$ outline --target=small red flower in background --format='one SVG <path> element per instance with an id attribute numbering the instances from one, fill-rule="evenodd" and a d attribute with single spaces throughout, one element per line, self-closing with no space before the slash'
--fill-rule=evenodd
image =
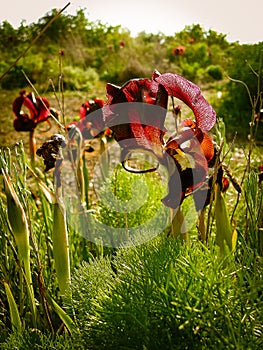
<path id="1" fill-rule="evenodd" d="M 26 94 L 26 90 L 22 90 L 19 97 L 14 100 L 13 105 L 13 112 L 16 117 L 13 123 L 14 127 L 16 131 L 33 131 L 40 122 L 47 121 L 50 116 L 50 104 L 47 98 L 43 97 L 35 97 L 33 93 Z M 22 111 L 22 107 L 24 107 L 28 110 L 29 114 Z"/>
<path id="2" fill-rule="evenodd" d="M 180 56 L 184 55 L 185 51 L 185 47 L 183 46 L 176 46 L 176 47 L 172 49 L 172 54 L 178 56 Z"/>
<path id="3" fill-rule="evenodd" d="M 124 41 L 120 41 L 119 43 L 119 47 L 122 48 L 125 46 L 125 42 Z"/>
<path id="4" fill-rule="evenodd" d="M 79 113 L 81 121 L 83 119 L 89 114 L 98 109 L 103 107 L 104 103 L 105 102 L 101 99 L 95 98 L 92 100 L 90 100 L 83 103 L 80 108 Z"/>
<path id="5" fill-rule="evenodd" d="M 95 137 L 99 137 L 103 133 L 105 133 L 105 136 L 110 137 L 112 133 L 110 129 L 105 127 L 105 124 L 103 120 L 102 108 L 104 104 L 104 100 L 98 98 L 94 98 L 94 99 L 86 101 L 80 106 L 79 113 L 80 120 L 74 122 L 67 125 L 67 129 L 69 129 L 71 125 L 76 125 L 80 130 L 84 139 L 89 140 Z"/>

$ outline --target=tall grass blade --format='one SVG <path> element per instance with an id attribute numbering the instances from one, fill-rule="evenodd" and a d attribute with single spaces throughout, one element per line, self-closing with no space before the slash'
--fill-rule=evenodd
<path id="1" fill-rule="evenodd" d="M 251 249 L 255 249 L 261 256 L 263 253 L 262 249 L 263 243 L 262 231 L 263 213 L 263 189 L 259 186 L 257 173 L 253 172 L 250 172 L 247 178 L 244 183 L 244 194 L 249 221 L 248 220 L 249 224 L 247 228 L 246 236 L 246 240 Z"/>
<path id="2" fill-rule="evenodd" d="M 69 331 L 71 333 L 72 333 L 77 330 L 77 328 L 74 322 L 68 314 L 60 307 L 50 295 L 46 294 L 46 298 L 49 303 L 53 309 L 57 314 L 63 322 Z"/>
<path id="3" fill-rule="evenodd" d="M 25 212 L 19 199 L 15 191 L 13 186 L 9 175 L 2 168 L 2 172 L 4 179 L 6 196 L 7 198 L 7 210 L 8 218 L 16 243 L 18 250 L 18 254 L 23 264 L 24 269 L 25 273 L 26 283 L 28 287 L 28 291 L 32 315 L 33 324 L 36 326 L 36 306 L 34 296 L 34 292 L 32 284 L 32 279 L 30 263 L 30 254 L 29 233 L 29 229 L 27 220 Z"/>
<path id="4" fill-rule="evenodd" d="M 4 282 L 4 285 L 8 303 L 10 311 L 10 315 L 12 327 L 12 330 L 15 332 L 21 332 L 22 330 L 22 324 L 18 309 L 14 298 L 11 290 L 7 282 Z"/>
<path id="5" fill-rule="evenodd" d="M 36 173 L 29 167 L 28 168 L 36 180 L 38 184 L 40 189 L 46 198 L 49 203 L 53 204 L 57 202 L 56 196 L 54 192 L 48 188 L 48 187 Z"/>

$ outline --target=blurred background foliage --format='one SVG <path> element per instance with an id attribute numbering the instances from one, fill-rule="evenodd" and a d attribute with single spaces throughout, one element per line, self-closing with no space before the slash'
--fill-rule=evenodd
<path id="1" fill-rule="evenodd" d="M 27 74 L 32 83 L 36 84 L 45 91 L 51 88 L 51 80 L 56 87 L 62 72 L 65 90 L 85 91 L 89 95 L 93 95 L 93 91 L 109 82 L 121 85 L 131 78 L 144 77 L 150 77 L 155 68 L 162 73 L 167 71 L 181 75 L 199 85 L 207 94 L 207 98 L 217 111 L 218 116 L 224 119 L 229 139 L 236 130 L 242 138 L 249 133 L 249 123 L 251 119 L 251 105 L 247 90 L 249 90 L 252 97 L 258 96 L 258 87 L 262 85 L 262 57 L 263 41 L 258 44 L 248 45 L 227 42 L 226 35 L 210 29 L 206 31 L 198 24 L 187 26 L 180 32 L 176 33 L 172 36 L 167 36 L 161 33 L 153 34 L 141 32 L 134 38 L 128 30 L 121 27 L 104 24 L 99 21 L 93 23 L 85 16 L 85 12 L 81 8 L 75 15 L 61 14 L 48 28 L 35 44 L 17 64 L 0 82 L 1 88 L 5 90 L 24 88 L 27 84 L 23 71 Z M 0 75 L 2 75 L 14 61 L 29 45 L 56 13 L 55 8 L 39 19 L 37 23 L 27 24 L 22 21 L 19 27 L 14 29 L 8 21 L 0 22 Z M 254 112 L 259 113 L 262 108 L 262 99 L 259 99 Z M 233 81 L 229 78 L 240 80 L 247 84 L 247 88 L 242 84 Z M 259 131 L 262 131 L 262 123 L 259 123 Z M 258 132 L 259 138 L 262 133 Z"/>

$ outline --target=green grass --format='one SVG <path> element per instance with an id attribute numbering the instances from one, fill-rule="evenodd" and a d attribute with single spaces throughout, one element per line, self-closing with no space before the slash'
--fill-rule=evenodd
<path id="1" fill-rule="evenodd" d="M 243 349 L 259 349 L 262 344 L 263 327 L 262 322 L 263 305 L 262 286 L 262 259 L 247 257 L 230 257 L 225 262 L 217 257 L 217 252 L 206 248 L 200 244 L 184 245 L 180 242 L 163 236 L 145 244 L 133 248 L 120 250 L 114 260 L 99 259 L 84 265 L 76 271 L 73 281 L 73 298 L 77 312 L 77 319 L 88 348 L 93 349 Z M 116 270 L 116 275 L 111 268 L 113 264 Z"/>
<path id="2" fill-rule="evenodd" d="M 236 210 L 237 194 L 232 185 L 224 196 L 230 215 L 235 210 L 232 223 L 238 232 L 237 249 L 231 254 L 220 255 L 215 239 L 214 205 L 210 214 L 211 233 L 206 246 L 197 240 L 196 215 L 190 196 L 184 203 L 183 208 L 189 228 L 189 242 L 185 243 L 167 236 L 167 230 L 159 232 L 160 222 L 166 220 L 167 211 L 161 204 L 161 200 L 165 195 L 166 187 L 157 173 L 140 175 L 127 173 L 118 165 L 106 183 L 97 185 L 98 202 L 89 204 L 94 218 L 105 225 L 104 229 L 98 226 L 91 228 L 98 241 L 88 242 L 79 232 L 79 223 L 68 225 L 70 260 L 72 279 L 71 298 L 63 300 L 59 294 L 55 266 L 52 233 L 54 225 L 52 213 L 52 204 L 48 202 L 27 166 L 28 162 L 22 143 L 16 145 L 1 150 L 1 163 L 10 176 L 15 191 L 25 213 L 30 237 L 30 265 L 37 309 L 36 316 L 37 328 L 33 325 L 29 301 L 21 263 L 15 238 L 8 221 L 6 197 L 1 174 L 0 212 L 0 349 L 140 349 L 144 350 L 167 349 L 261 349 L 263 345 L 263 298 L 262 224 L 262 188 L 258 186 L 257 167 L 263 162 L 261 148 L 254 148 L 250 164 L 250 171 L 246 174 Z M 226 160 L 234 174 L 240 182 L 247 163 L 247 147 L 242 150 L 232 149 Z M 22 332 L 13 332 L 8 299 L 3 282 L 7 282 L 16 304 L 22 327 Z M 39 169 L 38 176 L 53 191 L 53 174 L 45 174 Z M 109 227 L 115 235 L 114 240 L 118 243 L 114 249 L 103 245 L 110 242 Z M 61 316 L 71 324 L 70 316 L 74 323 L 70 334 L 63 323 Z M 132 228 L 140 227 L 132 237 Z M 38 159 L 37 165 L 41 170 L 42 162 Z M 158 213 L 156 221 L 148 221 Z M 129 247 L 119 248 L 127 242 Z M 125 235 L 118 235 L 121 228 Z M 61 308 L 55 307 L 54 300 Z"/>
<path id="3" fill-rule="evenodd" d="M 223 260 L 217 256 L 217 252 L 204 246 L 197 242 L 190 245 L 162 236 L 139 246 L 119 250 L 115 257 L 102 257 L 85 262 L 73 272 L 72 290 L 76 321 L 79 332 L 70 336 L 53 336 L 46 334 L 27 332 L 23 336 L 11 335 L 1 349 L 36 349 L 52 348 L 93 349 L 233 349 L 261 349 L 263 336 L 262 316 L 263 312 L 262 277 L 263 259 L 257 257 L 248 249 L 244 249 L 241 254 L 230 256 Z"/>

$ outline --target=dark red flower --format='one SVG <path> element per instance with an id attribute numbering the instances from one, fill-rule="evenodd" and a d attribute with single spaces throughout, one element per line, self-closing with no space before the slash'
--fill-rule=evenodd
<path id="1" fill-rule="evenodd" d="M 47 98 L 43 97 L 35 97 L 33 93 L 26 94 L 25 90 L 22 90 L 19 97 L 14 100 L 13 105 L 13 112 L 16 117 L 13 124 L 16 131 L 33 131 L 37 125 L 41 122 L 47 121 L 50 116 L 50 104 Z M 22 107 L 25 107 L 30 114 L 22 112 Z"/>
<path id="2" fill-rule="evenodd" d="M 174 134 L 170 136 L 165 145 L 164 148 L 167 154 L 172 157 L 176 165 L 173 171 L 178 172 L 179 170 L 180 178 L 180 182 L 177 181 L 177 185 L 181 183 L 182 188 L 179 201 L 179 205 L 186 195 L 195 190 L 202 184 L 205 182 L 208 170 L 209 164 L 214 155 L 214 145 L 209 135 L 203 133 L 201 129 L 197 127 L 196 123 L 190 119 L 185 119 L 179 126 L 178 131 Z M 171 181 L 168 182 L 169 190 L 168 195 L 163 199 L 163 203 L 170 207 L 175 208 L 178 206 L 178 199 L 175 195 L 178 191 L 172 178 L 172 173 L 170 170 Z M 200 203 L 196 203 L 196 207 L 202 206 L 204 202 L 200 200 L 200 197 L 194 197 L 195 201 Z"/>
<path id="3" fill-rule="evenodd" d="M 87 115 L 98 109 L 103 107 L 104 103 L 105 102 L 101 99 L 95 98 L 93 100 L 89 100 L 83 103 L 81 106 L 79 111 L 80 119 L 84 119 Z"/>
<path id="4" fill-rule="evenodd" d="M 173 109 L 173 112 L 175 116 L 176 116 L 180 115 L 182 107 L 180 105 L 176 105 Z"/>
<path id="5" fill-rule="evenodd" d="M 76 125 L 80 130 L 84 139 L 88 140 L 99 136 L 106 128 L 105 124 L 103 120 L 102 108 L 104 104 L 104 100 L 97 98 L 92 99 L 94 100 L 89 100 L 84 102 L 80 107 L 79 114 L 81 120 L 73 122 L 68 124 L 66 128 L 69 129 L 71 125 Z"/>
<path id="6" fill-rule="evenodd" d="M 108 102 L 104 108 L 104 118 L 106 125 L 112 129 L 115 138 L 117 142 L 121 142 L 124 149 L 123 157 L 128 153 L 130 149 L 138 148 L 152 152 L 157 156 L 162 156 L 163 136 L 166 131 L 164 124 L 166 112 L 168 96 L 164 88 L 152 79 L 143 78 L 145 79 L 132 79 L 120 87 L 112 84 L 106 84 Z"/>
<path id="7" fill-rule="evenodd" d="M 214 125 L 216 118 L 216 114 L 212 107 L 202 95 L 198 86 L 178 75 L 169 73 L 161 74 L 155 71 L 151 79 L 144 78 L 140 79 L 132 79 L 120 87 L 112 84 L 107 84 L 107 102 L 103 109 L 105 124 L 112 129 L 114 137 L 120 144 L 122 148 L 122 161 L 124 162 L 134 150 L 140 150 L 150 152 L 157 158 L 160 163 L 167 167 L 169 175 L 168 194 L 163 200 L 166 205 L 175 208 L 180 204 L 187 193 L 192 192 L 206 180 L 208 165 L 214 155 L 214 148 L 212 140 L 207 133 Z M 164 126 L 168 101 L 168 95 L 179 99 L 192 109 L 196 120 L 186 119 L 180 124 L 178 130 L 165 141 L 164 137 L 166 130 Z"/>

